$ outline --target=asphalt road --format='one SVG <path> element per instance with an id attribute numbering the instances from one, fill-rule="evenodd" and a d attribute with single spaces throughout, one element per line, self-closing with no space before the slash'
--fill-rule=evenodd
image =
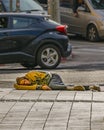
<path id="1" fill-rule="evenodd" d="M 6 65 L 0 65 L 0 88 L 6 88 L 4 89 L 0 89 L 0 117 L 1 117 L 0 130 L 12 130 L 17 129 L 15 130 L 40 129 L 48 130 L 53 129 L 61 130 L 67 129 L 90 130 L 103 130 L 104 126 L 104 101 L 103 96 L 104 98 L 104 93 L 100 92 L 84 91 L 85 92 L 75 91 L 71 92 L 67 91 L 26 91 L 20 91 L 13 89 L 13 85 L 17 76 L 22 76 L 29 71 L 24 68 L 18 64 L 10 64 Z M 61 63 L 57 68 L 53 70 L 48 70 L 50 71 L 59 74 L 60 76 L 66 84 L 101 84 L 104 86 L 103 81 L 104 83 L 104 78 L 103 55 L 104 55 L 103 51 L 104 47 L 103 43 L 90 43 L 84 40 L 80 39 L 76 37 L 71 37 L 71 43 L 73 46 L 73 51 L 72 55 L 67 62 Z M 40 69 L 38 66 L 36 69 Z M 76 39 L 76 41 L 74 40 L 72 39 Z"/>
<path id="2" fill-rule="evenodd" d="M 104 41 L 96 42 L 90 42 L 80 37 L 72 36 L 68 37 L 70 38 L 70 41 L 72 45 L 73 51 L 72 50 L 72 55 L 69 59 L 68 62 L 67 62 L 63 65 L 62 63 L 59 67 L 60 69 L 60 66 L 64 68 L 83 69 L 90 69 L 90 70 L 94 68 L 97 69 L 99 69 L 104 68 L 103 65 L 104 67 Z"/>
<path id="3" fill-rule="evenodd" d="M 99 69 L 103 67 L 104 61 L 104 41 L 96 42 L 90 42 L 81 37 L 75 36 L 76 35 L 71 35 L 70 37 L 69 35 L 70 42 L 72 46 L 72 55 L 69 57 L 68 57 L 67 61 L 62 60 L 62 63 L 55 69 L 66 69 L 70 68 L 77 69 L 75 68 L 82 69 L 85 67 L 87 69 L 93 69 L 92 66 Z M 6 69 L 6 71 L 10 70 L 19 69 L 24 71 L 26 69 L 21 66 L 22 65 L 16 64 L 9 64 L 5 65 L 0 65 L 0 73 L 4 72 L 4 74 Z M 40 69 L 39 67 L 36 68 Z"/>
<path id="4" fill-rule="evenodd" d="M 82 38 L 80 37 L 72 36 L 68 38 L 70 38 L 70 41 L 72 45 L 73 51 L 71 56 L 65 61 L 63 60 L 62 62 L 56 69 L 52 70 L 47 70 L 55 73 L 56 73 L 60 75 L 62 79 L 65 84 L 99 84 L 104 85 L 104 41 L 93 43 L 89 42 Z M 18 64 L 8 64 L 6 65 L 1 65 L 0 68 L 0 83 L 1 87 L 8 87 L 12 86 L 13 82 L 15 82 L 15 78 L 19 76 L 23 76 L 25 73 L 29 71 Z M 38 67 L 34 68 L 40 70 L 40 68 Z"/>

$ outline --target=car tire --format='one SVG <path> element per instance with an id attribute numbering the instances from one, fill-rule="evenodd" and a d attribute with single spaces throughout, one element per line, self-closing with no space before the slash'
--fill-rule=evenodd
<path id="1" fill-rule="evenodd" d="M 22 66 L 28 68 L 28 69 L 32 69 L 36 66 L 38 66 L 34 63 L 29 63 L 23 62 L 25 63 L 21 63 Z"/>
<path id="2" fill-rule="evenodd" d="M 92 24 L 92 25 L 89 26 L 87 32 L 87 39 L 92 42 L 94 42 L 99 41 L 99 37 L 98 32 L 96 26 Z"/>
<path id="3" fill-rule="evenodd" d="M 40 48 L 38 52 L 37 59 L 38 64 L 41 68 L 48 69 L 53 69 L 57 67 L 60 63 L 61 61 L 61 53 L 58 48 L 59 47 L 54 46 L 56 45 L 51 45 L 47 44 L 49 45 L 45 45 Z"/>

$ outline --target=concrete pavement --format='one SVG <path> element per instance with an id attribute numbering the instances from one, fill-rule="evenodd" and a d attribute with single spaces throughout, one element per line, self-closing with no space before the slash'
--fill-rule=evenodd
<path id="1" fill-rule="evenodd" d="M 0 88 L 0 130 L 104 130 L 104 92 L 80 91 L 34 91 L 20 90 L 16 90 L 13 88 Z"/>
<path id="2" fill-rule="evenodd" d="M 16 73 L 0 74 L 0 130 L 104 130 L 104 89 L 100 92 L 86 91 L 40 91 L 16 90 L 13 88 L 13 84 L 15 81 L 16 77 L 20 76 L 24 76 L 25 73 L 18 73 L 20 72 Z M 103 81 L 104 73 L 102 70 L 98 70 L 90 71 L 91 70 L 81 71 L 70 70 L 66 69 L 68 70 L 56 70 L 55 72 L 60 75 L 62 79 L 65 84 L 103 84 L 102 89 L 103 87 L 104 88 L 104 83 Z"/>
<path id="3" fill-rule="evenodd" d="M 16 90 L 12 87 L 16 77 L 24 75 L 24 69 L 14 64 L 14 66 L 10 65 L 4 65 L 0 66 L 0 70 L 1 74 L 0 75 L 0 130 L 104 130 L 104 91 L 99 92 L 85 91 L 30 91 Z M 73 50 L 73 54 L 69 61 L 60 65 L 59 67 L 64 69 L 59 69 L 54 71 L 61 76 L 64 83 L 69 84 L 82 84 L 86 85 L 93 84 L 102 84 L 104 89 L 104 66 L 103 68 L 104 60 L 104 45 L 100 43 L 91 43 L 84 41 L 77 41 L 72 41 L 72 45 L 74 45 Z M 95 65 L 100 67 L 95 68 Z M 13 68 L 13 73 L 11 72 Z M 19 69 L 22 70 L 23 71 L 19 71 Z"/>

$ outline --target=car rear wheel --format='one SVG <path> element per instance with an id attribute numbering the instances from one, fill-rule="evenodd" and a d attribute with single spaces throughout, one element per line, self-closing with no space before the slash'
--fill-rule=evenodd
<path id="1" fill-rule="evenodd" d="M 58 48 L 59 47 L 54 46 L 56 45 L 51 45 L 47 44 L 49 45 L 45 45 L 40 48 L 38 52 L 37 59 L 39 66 L 42 68 L 52 69 L 57 67 L 61 61 L 61 54 Z"/>
<path id="2" fill-rule="evenodd" d="M 29 63 L 25 62 L 20 64 L 23 65 L 21 66 L 28 68 L 28 69 L 32 69 L 36 66 L 38 66 L 34 63 Z"/>
<path id="3" fill-rule="evenodd" d="M 87 39 L 90 41 L 94 42 L 95 41 L 99 41 L 99 37 L 97 29 L 95 25 L 91 25 L 88 27 L 87 34 Z"/>

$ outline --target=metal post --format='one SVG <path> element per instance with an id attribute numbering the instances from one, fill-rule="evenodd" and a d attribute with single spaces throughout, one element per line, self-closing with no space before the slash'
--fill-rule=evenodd
<path id="1" fill-rule="evenodd" d="M 10 12 L 12 12 L 12 0 L 10 0 Z"/>
<path id="2" fill-rule="evenodd" d="M 0 1 L 0 12 L 2 12 L 2 5 L 1 0 Z"/>
<path id="3" fill-rule="evenodd" d="M 20 0 L 16 0 L 16 11 L 19 12 L 20 10 Z"/>
<path id="4" fill-rule="evenodd" d="M 59 0 L 48 0 L 48 13 L 51 17 L 51 19 L 57 22 L 60 22 L 60 15 L 59 4 Z"/>

